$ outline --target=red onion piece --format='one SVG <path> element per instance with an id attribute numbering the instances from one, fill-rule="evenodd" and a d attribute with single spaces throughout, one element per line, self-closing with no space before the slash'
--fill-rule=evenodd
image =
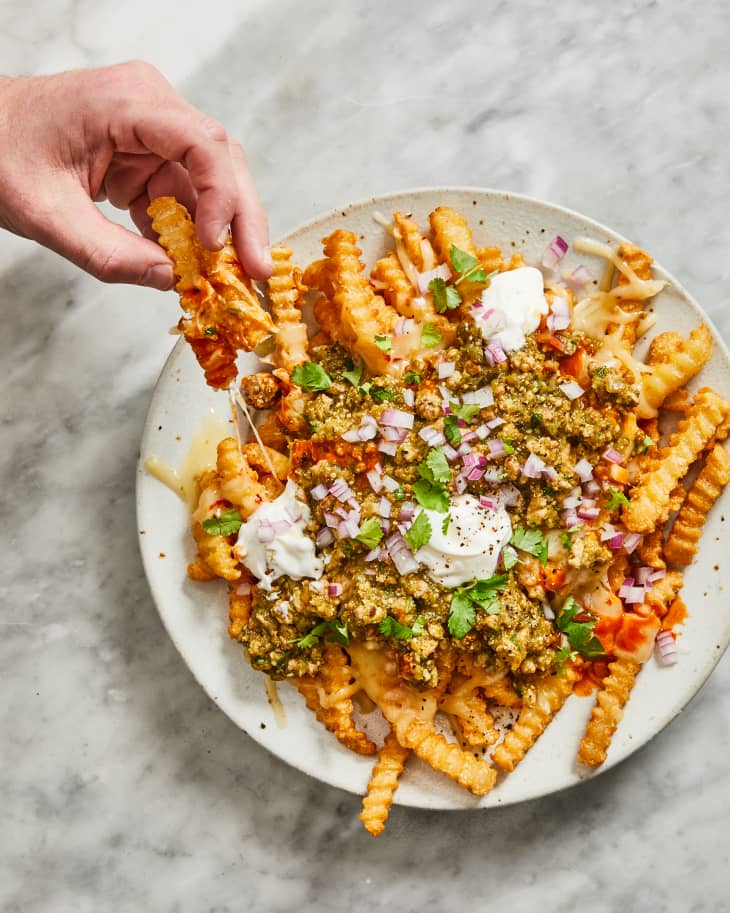
<path id="1" fill-rule="evenodd" d="M 415 403 L 415 391 L 405 386 L 402 391 L 402 394 L 405 404 L 410 407 L 413 407 Z"/>
<path id="2" fill-rule="evenodd" d="M 412 331 L 414 326 L 414 321 L 410 318 L 401 318 L 396 323 L 394 327 L 394 335 L 399 336 L 406 335 Z"/>
<path id="3" fill-rule="evenodd" d="M 338 478 L 329 486 L 329 492 L 340 501 L 344 502 L 354 496 L 347 482 L 343 478 Z"/>
<path id="4" fill-rule="evenodd" d="M 548 269 L 554 269 L 558 262 L 564 257 L 568 250 L 568 244 L 560 235 L 556 235 L 550 242 L 544 252 L 542 259 L 542 265 Z"/>
<path id="5" fill-rule="evenodd" d="M 507 359 L 507 355 L 500 341 L 496 340 L 487 345 L 484 351 L 485 359 L 490 366 L 494 366 L 505 361 Z"/>
<path id="6" fill-rule="evenodd" d="M 574 465 L 573 469 L 581 482 L 588 482 L 593 479 L 593 466 L 585 459 L 581 459 Z"/>
<path id="7" fill-rule="evenodd" d="M 328 596 L 335 598 L 341 595 L 343 590 L 343 587 L 341 583 L 330 583 L 327 588 Z"/>
<path id="8" fill-rule="evenodd" d="M 490 510 L 497 510 L 497 503 L 494 499 L 484 496 L 480 496 L 479 501 L 481 506 Z"/>
<path id="9" fill-rule="evenodd" d="M 327 496 L 329 492 L 327 487 L 323 484 L 319 484 L 310 489 L 310 494 L 313 499 L 317 501 L 321 501 Z"/>
<path id="10" fill-rule="evenodd" d="M 500 487 L 498 494 L 498 498 L 503 505 L 507 507 L 513 507 L 518 504 L 520 497 L 520 491 L 513 485 L 509 483 Z"/>
<path id="11" fill-rule="evenodd" d="M 593 276 L 586 266 L 581 264 L 574 269 L 567 278 L 569 283 L 575 288 L 579 288 L 593 281 Z"/>
<path id="12" fill-rule="evenodd" d="M 402 443 L 408 435 L 408 429 L 389 427 L 384 427 L 381 431 L 382 438 L 387 441 L 391 442 Z"/>
<path id="13" fill-rule="evenodd" d="M 401 506 L 399 514 L 399 520 L 402 522 L 407 522 L 413 519 L 415 512 L 415 505 L 411 502 L 404 502 Z"/>
<path id="14" fill-rule="evenodd" d="M 496 417 L 490 420 L 485 423 L 487 427 L 492 430 L 506 423 L 506 420 L 500 417 Z"/>
<path id="15" fill-rule="evenodd" d="M 652 585 L 659 580 L 666 576 L 666 569 L 655 569 L 647 576 L 647 583 Z"/>
<path id="16" fill-rule="evenodd" d="M 608 540 L 608 544 L 609 548 L 613 550 L 617 549 L 621 547 L 623 543 L 623 533 L 618 532 Z"/>
<path id="17" fill-rule="evenodd" d="M 239 583 L 236 587 L 236 594 L 242 596 L 251 594 L 252 589 L 252 585 L 248 582 L 243 582 Z"/>
<path id="18" fill-rule="evenodd" d="M 627 604 L 633 605 L 643 603 L 645 596 L 645 591 L 643 587 L 639 586 L 633 586 L 629 587 L 622 587 L 618 594 L 623 600 Z"/>
<path id="19" fill-rule="evenodd" d="M 624 456 L 614 448 L 608 448 L 602 455 L 603 459 L 609 462 L 620 464 L 624 462 Z"/>
<path id="20" fill-rule="evenodd" d="M 445 443 L 442 448 L 447 460 L 451 463 L 459 457 L 458 451 L 449 444 Z"/>
<path id="21" fill-rule="evenodd" d="M 394 478 L 389 475 L 384 475 L 382 479 L 385 489 L 390 492 L 394 492 L 400 487 L 400 483 L 395 480 Z"/>
<path id="22" fill-rule="evenodd" d="M 600 509 L 596 507 L 591 507 L 587 508 L 582 506 L 577 510 L 577 516 L 584 520 L 592 520 L 597 519 L 600 513 Z"/>
<path id="23" fill-rule="evenodd" d="M 594 497 L 598 495 L 601 491 L 601 486 L 599 482 L 595 480 L 591 480 L 583 485 L 583 495 L 590 497 Z"/>
<path id="24" fill-rule="evenodd" d="M 477 436 L 474 430 L 470 430 L 462 433 L 462 443 L 466 443 L 468 444 L 477 439 Z"/>
<path id="25" fill-rule="evenodd" d="M 564 393 L 569 400 L 574 400 L 584 395 L 585 391 L 583 387 L 575 381 L 567 381 L 558 385 L 560 390 Z"/>
<path id="26" fill-rule="evenodd" d="M 558 479 L 558 475 L 557 471 L 554 467 L 546 465 L 542 472 L 543 476 L 550 481 L 555 481 Z"/>
<path id="27" fill-rule="evenodd" d="M 614 537 L 617 534 L 617 530 L 611 524 L 607 524 L 600 535 L 600 541 L 603 542 L 607 541 Z"/>
<path id="28" fill-rule="evenodd" d="M 390 456 L 395 456 L 397 451 L 397 447 L 398 445 L 394 442 L 381 442 L 378 446 L 378 450 L 383 453 Z"/>
<path id="29" fill-rule="evenodd" d="M 344 519 L 338 524 L 337 533 L 340 538 L 353 538 L 357 536 L 359 529 L 359 520 L 351 516 L 347 519 Z"/>
<path id="30" fill-rule="evenodd" d="M 385 541 L 385 545 L 396 569 L 400 575 L 412 573 L 418 570 L 419 565 L 410 550 L 405 540 L 400 532 L 396 532 L 389 536 Z"/>
<path id="31" fill-rule="evenodd" d="M 468 486 L 467 478 L 461 473 L 455 477 L 454 482 L 454 486 L 457 494 L 463 494 L 466 490 Z"/>
<path id="32" fill-rule="evenodd" d="M 274 541 L 276 534 L 272 522 L 265 519 L 258 519 L 256 522 L 256 534 L 259 541 L 265 545 Z"/>
<path id="33" fill-rule="evenodd" d="M 381 425 L 390 426 L 400 428 L 411 429 L 414 424 L 414 414 L 406 412 L 401 410 L 389 408 L 384 410 L 380 418 Z"/>
<path id="34" fill-rule="evenodd" d="M 374 493 L 379 493 L 383 488 L 383 480 L 380 472 L 375 469 L 373 469 L 365 473 L 370 486 Z"/>
<path id="35" fill-rule="evenodd" d="M 581 498 L 577 496 L 569 496 L 564 498 L 562 502 L 562 507 L 566 510 L 573 510 L 577 508 L 582 502 Z"/>
<path id="36" fill-rule="evenodd" d="M 323 515 L 324 520 L 327 526 L 332 529 L 336 529 L 340 521 L 336 514 L 332 512 L 324 512 Z"/>
<path id="37" fill-rule="evenodd" d="M 475 429 L 473 433 L 480 440 L 485 440 L 489 436 L 490 430 L 486 423 L 479 426 Z"/>
<path id="38" fill-rule="evenodd" d="M 534 454 L 532 452 L 528 457 L 523 466 L 521 471 L 523 476 L 530 479 L 538 479 L 545 466 L 544 461 Z"/>
<path id="39" fill-rule="evenodd" d="M 674 665 L 678 660 L 678 655 L 675 638 L 671 631 L 665 630 L 660 630 L 657 634 L 655 640 L 659 655 L 663 665 Z"/>
<path id="40" fill-rule="evenodd" d="M 467 481 L 477 481 L 482 478 L 484 474 L 484 470 L 478 467 L 475 467 L 470 470 L 467 475 Z"/>
<path id="41" fill-rule="evenodd" d="M 465 469 L 469 469 L 480 465 L 481 462 L 479 454 L 470 452 L 463 455 L 463 464 Z"/>
<path id="42" fill-rule="evenodd" d="M 444 443 L 446 439 L 442 433 L 437 429 L 427 425 L 420 429 L 417 435 L 430 446 L 437 446 Z"/>
<path id="43" fill-rule="evenodd" d="M 630 554 L 635 550 L 642 540 L 641 534 L 637 533 L 629 533 L 625 535 L 623 546 L 627 553 Z"/>
<path id="44" fill-rule="evenodd" d="M 322 527 L 317 533 L 315 539 L 316 545 L 321 548 L 325 547 L 333 543 L 334 539 L 332 531 L 327 527 Z"/>
<path id="45" fill-rule="evenodd" d="M 445 379 L 453 375 L 456 367 L 455 362 L 447 362 L 445 361 L 438 364 L 438 375 L 439 379 Z"/>
<path id="46" fill-rule="evenodd" d="M 498 439 L 490 439 L 486 442 L 490 453 L 488 454 L 493 458 L 504 456 L 506 453 L 506 449 L 504 443 Z"/>
<path id="47" fill-rule="evenodd" d="M 417 274 L 417 281 L 418 289 L 421 294 L 426 294 L 429 290 L 428 286 L 433 279 L 438 278 L 442 279 L 447 282 L 451 279 L 451 271 L 448 265 L 444 263 L 433 269 Z"/>
<path id="48" fill-rule="evenodd" d="M 391 512 L 391 502 L 387 497 L 383 496 L 378 502 L 377 511 L 379 515 L 384 518 L 389 519 Z"/>
<path id="49" fill-rule="evenodd" d="M 464 393 L 461 401 L 465 404 L 477 404 L 482 408 L 493 405 L 494 401 L 494 397 L 493 392 L 490 386 L 485 386 L 475 390 Z"/>
<path id="50" fill-rule="evenodd" d="M 361 440 L 360 436 L 359 429 L 349 429 L 340 435 L 342 439 L 349 443 L 356 443 Z"/>
<path id="51" fill-rule="evenodd" d="M 647 582 L 648 578 L 652 571 L 652 567 L 642 566 L 635 569 L 635 581 L 638 585 L 645 586 Z"/>

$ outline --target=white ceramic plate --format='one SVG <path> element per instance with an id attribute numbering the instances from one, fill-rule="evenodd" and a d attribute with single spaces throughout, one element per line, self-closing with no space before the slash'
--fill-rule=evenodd
<path id="1" fill-rule="evenodd" d="M 230 416 L 227 395 L 209 390 L 190 350 L 182 341 L 176 345 L 163 370 L 153 396 L 142 439 L 137 491 L 140 545 L 151 590 L 167 630 L 190 669 L 213 700 L 245 732 L 284 761 L 318 779 L 354 793 L 364 793 L 373 762 L 347 751 L 315 720 L 294 688 L 280 683 L 277 689 L 285 709 L 286 725 L 278 725 L 265 693 L 263 676 L 247 666 L 239 647 L 227 638 L 227 597 L 222 583 L 197 584 L 186 579 L 186 566 L 194 554 L 185 507 L 176 495 L 143 470 L 142 462 L 153 453 L 175 466 L 182 461 L 192 437 L 211 408 L 226 422 Z M 303 265 L 321 256 L 321 238 L 340 226 L 357 233 L 366 262 L 370 264 L 388 246 L 385 232 L 373 221 L 373 213 L 411 212 L 420 225 L 427 227 L 427 214 L 438 205 L 450 204 L 471 222 L 477 245 L 498 245 L 505 251 L 519 250 L 529 264 L 538 264 L 547 243 L 557 232 L 568 240 L 582 234 L 615 244 L 625 239 L 576 212 L 517 195 L 473 188 L 445 188 L 407 191 L 356 203 L 317 218 L 283 238 L 293 249 L 295 262 Z M 680 662 L 665 669 L 650 661 L 640 675 L 603 770 L 627 757 L 667 725 L 688 703 L 715 666 L 730 639 L 730 619 L 724 594 L 730 589 L 730 564 L 726 560 L 724 516 L 730 514 L 730 491 L 725 494 L 708 519 L 697 562 L 687 570 L 683 595 L 691 613 L 679 644 Z M 578 782 L 587 775 L 575 763 L 575 752 L 594 700 L 573 696 L 518 768 L 481 800 L 411 758 L 396 796 L 396 803 L 418 807 L 448 809 L 507 804 L 550 793 Z M 707 316 L 673 277 L 657 266 L 656 274 L 670 283 L 656 302 L 657 326 L 651 334 L 671 328 L 685 334 Z M 704 369 L 698 381 L 726 394 L 730 393 L 730 357 L 713 326 L 716 345 L 712 363 Z M 561 266 L 571 268 L 583 261 L 599 276 L 601 264 L 571 250 Z M 256 371 L 256 358 L 248 355 L 241 362 L 242 371 Z M 370 721 L 370 732 L 377 733 L 377 722 Z"/>

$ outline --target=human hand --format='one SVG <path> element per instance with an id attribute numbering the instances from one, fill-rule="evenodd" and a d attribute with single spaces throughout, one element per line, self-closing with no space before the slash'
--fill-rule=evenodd
<path id="1" fill-rule="evenodd" d="M 228 137 L 223 126 L 186 102 L 153 66 L 137 61 L 99 69 L 71 71 L 50 76 L 0 79 L 0 226 L 52 249 L 102 281 L 132 283 L 168 290 L 174 282 L 169 259 L 157 244 L 146 209 L 152 197 L 172 194 L 193 213 L 200 242 L 209 249 L 221 249 L 228 226 L 244 270 L 253 278 L 264 279 L 271 273 L 266 216 L 261 207 L 241 146 Z M 94 202 L 106 199 L 119 209 L 127 209 L 144 238 L 105 218 Z"/>

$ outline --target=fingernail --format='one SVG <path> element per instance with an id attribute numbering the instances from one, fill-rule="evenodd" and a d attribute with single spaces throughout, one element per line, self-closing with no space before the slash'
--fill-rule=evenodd
<path id="1" fill-rule="evenodd" d="M 267 270 L 272 271 L 274 266 L 274 264 L 269 247 L 265 247 L 263 251 L 262 260 L 263 264 Z"/>
<path id="2" fill-rule="evenodd" d="M 166 264 L 158 264 L 147 269 L 141 280 L 141 285 L 164 291 L 171 289 L 174 283 L 174 277 L 172 268 Z"/>

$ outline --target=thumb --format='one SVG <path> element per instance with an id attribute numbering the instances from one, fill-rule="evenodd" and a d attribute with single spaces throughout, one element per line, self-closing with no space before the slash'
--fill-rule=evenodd
<path id="1" fill-rule="evenodd" d="M 63 206 L 55 206 L 53 212 L 28 230 L 28 236 L 64 257 L 102 282 L 136 284 L 163 290 L 170 289 L 174 283 L 172 265 L 165 252 L 153 241 L 146 239 L 107 219 L 80 188 L 74 188 L 73 193 L 65 197 Z"/>

